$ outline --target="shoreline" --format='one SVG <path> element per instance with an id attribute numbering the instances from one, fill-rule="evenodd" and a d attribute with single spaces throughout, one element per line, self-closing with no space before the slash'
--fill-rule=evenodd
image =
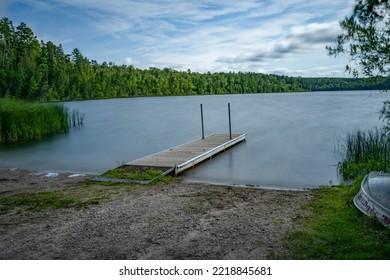
<path id="1" fill-rule="evenodd" d="M 298 227 L 294 222 L 297 217 L 309 214 L 300 208 L 303 203 L 312 200 L 315 190 L 293 191 L 237 187 L 199 183 L 174 181 L 167 183 L 158 182 L 151 185 L 142 186 L 134 184 L 110 186 L 97 183 L 86 183 L 87 176 L 69 177 L 70 173 L 62 173 L 55 177 L 39 176 L 28 170 L 8 170 L 0 169 L 0 198 L 18 194 L 59 193 L 85 201 L 92 196 L 105 197 L 97 203 L 86 206 L 32 211 L 20 207 L 0 215 L 0 259 L 175 259 L 265 259 L 276 258 L 289 259 L 289 253 L 283 245 L 283 237 L 285 233 Z"/>
<path id="2" fill-rule="evenodd" d="M 186 179 L 180 176 L 178 176 L 182 183 L 195 184 L 209 185 L 214 186 L 220 186 L 240 188 L 257 189 L 272 190 L 279 191 L 308 191 L 317 189 L 322 186 L 311 187 L 313 186 L 305 187 L 287 187 L 268 185 L 249 184 L 227 183 L 221 182 L 196 180 Z M 0 167 L 0 171 L 11 172 L 15 171 L 19 171 L 28 172 L 34 175 L 46 177 L 51 177 L 43 174 L 58 174 L 58 176 L 77 177 L 84 177 L 84 179 L 91 177 L 100 175 L 102 173 L 93 173 L 73 171 L 51 170 L 36 170 L 21 168 L 8 168 Z"/>

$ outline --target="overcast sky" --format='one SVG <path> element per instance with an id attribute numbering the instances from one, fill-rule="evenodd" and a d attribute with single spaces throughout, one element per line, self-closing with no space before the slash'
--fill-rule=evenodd
<path id="1" fill-rule="evenodd" d="M 339 21 L 352 13 L 354 0 L 120 0 L 0 0 L 0 17 L 8 17 L 16 26 L 21 22 L 25 22 L 40 40 L 52 41 L 56 44 L 62 44 L 66 53 L 70 53 L 74 48 L 78 48 L 85 56 L 98 62 L 111 61 L 118 65 L 131 64 L 138 68 L 166 67 L 184 71 L 190 69 L 194 72 L 226 72 L 233 71 L 269 73 L 296 76 L 328 76 L 337 77 L 348 76 L 345 72 L 346 58 L 334 58 L 328 56 L 324 46 L 334 44 L 335 38 L 340 31 Z"/>

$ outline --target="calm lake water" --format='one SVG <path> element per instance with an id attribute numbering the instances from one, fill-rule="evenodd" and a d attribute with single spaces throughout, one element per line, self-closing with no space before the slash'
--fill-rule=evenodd
<path id="1" fill-rule="evenodd" d="M 201 137 L 200 104 L 203 104 L 205 134 L 229 133 L 227 104 L 231 103 L 232 133 L 247 133 L 246 141 L 221 154 L 215 158 L 183 174 L 184 179 L 191 181 L 289 188 L 317 187 L 321 185 L 337 184 L 341 181 L 337 171 L 338 156 L 335 150 L 338 142 L 350 131 L 381 126 L 382 122 L 377 118 L 384 100 L 390 99 L 388 94 L 369 91 L 333 92 L 309 93 L 232 95 L 212 96 L 158 97 L 70 102 L 64 104 L 71 110 L 76 109 L 85 114 L 85 125 L 66 134 L 57 135 L 41 141 L 29 143 L 0 145 L 0 168 L 24 168 L 43 171 L 52 171 L 86 173 L 98 173 L 155 152 L 197 139 Z"/>

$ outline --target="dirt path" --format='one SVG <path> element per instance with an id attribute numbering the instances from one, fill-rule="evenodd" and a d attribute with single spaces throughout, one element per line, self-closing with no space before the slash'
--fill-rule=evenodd
<path id="1" fill-rule="evenodd" d="M 0 259 L 266 259 L 276 255 L 288 256 L 280 241 L 284 233 L 294 227 L 293 219 L 301 214 L 300 205 L 312 198 L 312 191 L 283 191 L 229 187 L 181 182 L 172 182 L 146 186 L 134 187 L 132 191 L 124 192 L 110 200 L 89 207 L 48 210 L 41 212 L 34 212 L 23 210 L 14 210 L 0 216 Z M 84 177 L 69 178 L 67 173 L 51 179 L 25 171 L 0 170 L 0 198 L 19 192 L 33 192 L 85 187 Z M 94 188 L 104 189 L 106 186 L 95 185 Z"/>

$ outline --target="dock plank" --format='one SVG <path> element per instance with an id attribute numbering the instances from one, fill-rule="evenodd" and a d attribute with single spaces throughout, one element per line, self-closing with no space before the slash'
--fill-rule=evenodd
<path id="1" fill-rule="evenodd" d="M 232 134 L 232 140 L 229 134 L 215 134 L 190 142 L 171 148 L 162 151 L 124 164 L 130 166 L 156 167 L 174 168 L 176 175 L 191 167 L 192 167 L 201 162 L 212 157 L 217 154 L 245 140 L 245 134 Z"/>

